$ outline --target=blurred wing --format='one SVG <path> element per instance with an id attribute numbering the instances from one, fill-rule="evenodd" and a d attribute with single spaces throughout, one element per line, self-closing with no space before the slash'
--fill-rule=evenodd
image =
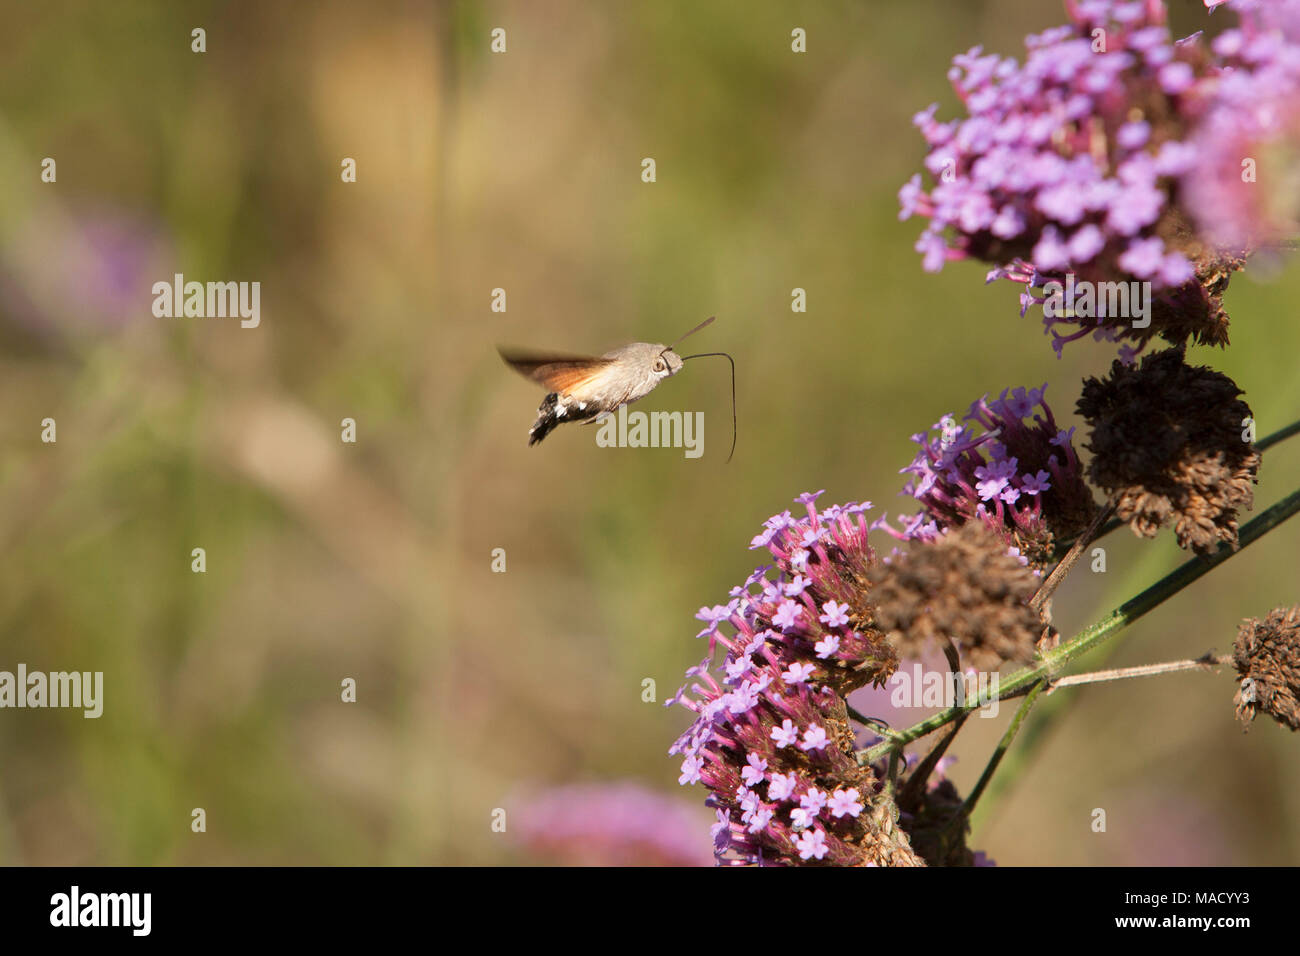
<path id="1" fill-rule="evenodd" d="M 550 391 L 568 393 L 597 377 L 613 363 L 610 359 L 505 348 L 498 348 L 499 354 L 508 365 L 522 375 L 540 384 Z"/>

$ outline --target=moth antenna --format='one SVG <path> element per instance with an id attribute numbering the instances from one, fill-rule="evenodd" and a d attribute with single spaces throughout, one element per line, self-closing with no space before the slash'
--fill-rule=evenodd
<path id="1" fill-rule="evenodd" d="M 699 353 L 683 357 L 683 362 L 694 358 L 716 356 L 726 357 L 731 366 L 731 394 L 733 417 L 733 440 L 727 460 L 728 464 L 734 455 L 737 437 L 736 403 L 735 396 L 735 367 L 734 360 L 727 352 L 714 352 L 710 353 Z M 712 317 L 699 327 L 702 327 L 712 321 Z"/>
<path id="2" fill-rule="evenodd" d="M 686 338 L 702 329 L 710 324 L 715 320 L 716 316 L 711 316 L 680 337 L 667 348 L 675 348 L 675 346 Z"/>

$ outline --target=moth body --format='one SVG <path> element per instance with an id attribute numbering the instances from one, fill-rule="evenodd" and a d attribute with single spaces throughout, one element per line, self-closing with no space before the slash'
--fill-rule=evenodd
<path id="1" fill-rule="evenodd" d="M 715 317 L 711 316 L 675 341 L 672 346 L 656 343 L 633 343 L 595 357 L 498 347 L 499 353 L 508 366 L 547 389 L 529 434 L 529 446 L 538 443 L 560 424 L 567 422 L 591 422 L 645 396 L 664 379 L 680 371 L 686 360 L 713 356 L 726 357 L 731 366 L 733 436 L 728 462 L 736 449 L 735 362 L 727 352 L 705 352 L 682 357 L 673 349 L 678 343 L 711 324 Z"/>
<path id="2" fill-rule="evenodd" d="M 529 431 L 529 446 L 538 443 L 560 424 L 568 422 L 590 422 L 646 395 L 663 380 L 681 370 L 684 360 L 665 344 L 632 343 L 594 358 L 501 350 L 502 357 L 515 370 L 550 389 L 539 406 L 537 418 Z"/>

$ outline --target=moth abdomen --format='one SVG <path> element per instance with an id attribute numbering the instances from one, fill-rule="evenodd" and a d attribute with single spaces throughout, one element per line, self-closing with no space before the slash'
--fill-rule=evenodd
<path id="1" fill-rule="evenodd" d="M 538 417 L 529 431 L 529 446 L 533 445 L 541 441 L 560 424 L 567 422 L 576 422 L 590 420 L 598 414 L 600 409 L 584 401 L 579 401 L 556 392 L 550 392 L 544 398 L 538 410 Z"/>

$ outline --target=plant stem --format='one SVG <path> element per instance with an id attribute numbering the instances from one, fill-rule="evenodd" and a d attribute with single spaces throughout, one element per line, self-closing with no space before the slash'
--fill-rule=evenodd
<path id="1" fill-rule="evenodd" d="M 1231 655 L 1215 656 L 1211 651 L 1199 658 L 1194 659 L 1110 669 L 1062 677 L 1052 681 L 1048 689 L 1050 694 L 1063 687 L 1120 680 L 1190 670 L 1210 670 L 1223 665 L 1231 663 L 1233 659 Z"/>
<path id="2" fill-rule="evenodd" d="M 964 714 L 956 720 L 948 733 L 919 764 L 910 776 L 896 800 L 900 807 L 907 808 L 917 803 L 924 792 L 924 787 L 935 767 L 959 732 L 968 715 Z"/>
<path id="3" fill-rule="evenodd" d="M 1260 439 L 1256 443 L 1256 449 L 1261 452 L 1285 439 L 1300 433 L 1300 420 L 1296 421 Z"/>
<path id="4" fill-rule="evenodd" d="M 957 825 L 957 821 L 969 818 L 1018 732 L 1026 716 L 1046 684 L 1045 680 L 1035 684 L 1026 696 L 991 757 L 974 789 L 970 793 L 957 814 L 946 824 L 950 828 Z"/>
<path id="5" fill-rule="evenodd" d="M 1070 707 L 1071 694 L 1052 695 L 1044 693 L 1035 709 L 1036 718 L 1021 730 L 1016 748 L 1007 755 L 981 801 L 979 808 L 971 819 L 971 827 L 978 828 L 981 820 L 990 817 L 1013 782 L 1030 767 L 1035 755 L 1047 745 L 1049 739 Z M 1149 578 L 1161 568 L 1161 559 L 1157 550 L 1145 548 L 1131 574 L 1138 579 Z M 1109 659 L 1117 654 L 1123 643 L 1122 637 L 1097 649 L 1090 657 L 1097 667 L 1104 667 Z"/>
<path id="6" fill-rule="evenodd" d="M 1238 552 L 1225 546 L 1212 555 L 1194 557 L 1078 634 L 1068 642 L 1045 654 L 1038 664 L 1018 671 L 1001 684 L 999 698 L 1004 699 L 1021 695 L 1042 678 L 1051 678 L 1067 664 L 1101 644 Z M 859 764 L 872 763 L 897 747 L 921 737 L 986 704 L 988 699 L 978 698 L 945 710 L 893 735 L 892 739 L 859 752 Z M 1300 511 L 1300 490 L 1296 490 L 1240 528 L 1238 551 L 1245 548 Z"/>
<path id="7" fill-rule="evenodd" d="M 851 706 L 846 703 L 846 711 L 850 719 L 866 727 L 870 727 L 878 736 L 887 739 L 892 739 L 896 732 L 883 719 L 865 716 Z"/>
<path id="8" fill-rule="evenodd" d="M 1060 584 L 1072 569 L 1087 545 L 1098 537 L 1098 529 L 1114 509 L 1114 505 L 1109 502 L 1098 511 L 1086 529 L 1077 537 L 1073 545 L 1040 586 L 1030 602 L 1030 606 L 1041 613 L 1044 605 L 1050 598 Z"/>

